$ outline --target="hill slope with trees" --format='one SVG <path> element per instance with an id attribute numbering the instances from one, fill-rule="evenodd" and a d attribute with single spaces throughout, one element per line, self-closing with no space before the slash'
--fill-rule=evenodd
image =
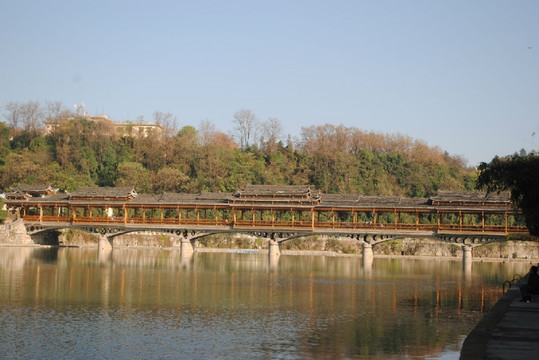
<path id="1" fill-rule="evenodd" d="M 477 176 L 475 170 L 468 168 L 462 158 L 450 156 L 440 149 L 401 134 L 385 134 L 365 131 L 352 127 L 329 125 L 304 127 L 299 139 L 283 138 L 282 129 L 277 118 L 259 122 L 250 110 L 240 110 L 230 118 L 235 124 L 235 134 L 224 134 L 206 120 L 197 128 L 187 125 L 177 131 L 172 114 L 154 113 L 154 121 L 158 123 L 162 131 L 150 133 L 146 136 L 126 136 L 115 131 L 114 123 L 107 121 L 94 121 L 85 116 L 68 112 L 56 103 L 41 106 L 28 120 L 23 110 L 27 104 L 10 103 L 4 116 L 7 122 L 0 122 L 0 191 L 21 183 L 46 183 L 70 192 L 81 186 L 134 186 L 139 193 L 233 191 L 246 184 L 310 184 L 326 193 L 359 193 L 367 195 L 394 195 L 412 197 L 425 197 L 435 194 L 439 189 L 452 190 L 473 190 Z M 43 123 L 53 121 L 58 125 L 46 135 L 43 129 Z"/>

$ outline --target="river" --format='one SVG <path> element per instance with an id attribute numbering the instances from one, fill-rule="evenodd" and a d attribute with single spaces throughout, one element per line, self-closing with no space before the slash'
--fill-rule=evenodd
<path id="1" fill-rule="evenodd" d="M 529 263 L 476 262 L 466 270 L 460 261 L 435 259 L 375 258 L 371 268 L 364 268 L 360 257 L 282 255 L 277 261 L 269 261 L 267 255 L 246 253 L 198 253 L 185 257 L 178 251 L 151 249 L 117 249 L 101 252 L 94 248 L 47 248 L 1 247 L 0 253 L 0 358 L 13 359 L 337 359 L 457 359 L 461 342 L 501 295 L 501 284 L 515 273 L 526 273 Z"/>

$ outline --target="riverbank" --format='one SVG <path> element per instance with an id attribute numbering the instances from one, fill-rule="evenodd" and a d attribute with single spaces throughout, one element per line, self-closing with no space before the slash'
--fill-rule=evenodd
<path id="1" fill-rule="evenodd" d="M 539 302 L 524 303 L 520 301 L 520 290 L 515 286 L 503 295 L 493 308 L 489 311 L 472 331 L 465 340 L 462 347 L 460 359 L 465 360 L 494 359 L 507 359 L 524 360 L 539 359 L 539 339 L 537 335 L 539 331 Z"/>
<path id="2" fill-rule="evenodd" d="M 462 246 L 443 242 L 428 238 L 405 238 L 401 239 L 394 239 L 372 246 L 374 257 L 396 257 L 411 256 L 415 258 L 442 258 L 462 260 Z M 355 239 L 324 236 L 313 236 L 302 238 L 292 239 L 281 244 L 281 250 L 282 254 L 296 255 L 353 256 L 361 256 L 363 248 L 363 243 Z M 539 243 L 530 241 L 509 241 L 479 246 L 473 249 L 473 257 L 475 261 L 487 260 L 492 261 L 506 261 L 510 259 L 517 261 L 539 261 Z M 221 234 L 198 239 L 195 244 L 196 251 L 259 251 L 263 253 L 268 253 L 268 239 L 239 234 Z M 115 237 L 113 241 L 115 247 L 179 248 L 181 242 L 178 237 L 161 234 L 141 234 L 132 233 Z M 59 245 L 72 246 L 97 246 L 97 236 L 79 232 L 67 231 L 59 235 Z"/>
<path id="3" fill-rule="evenodd" d="M 421 259 L 447 259 L 462 260 L 462 246 L 443 242 L 428 238 L 404 238 L 389 240 L 372 246 L 373 256 L 378 257 L 395 258 L 410 257 Z M 361 256 L 363 243 L 355 239 L 326 236 L 312 236 L 303 238 L 292 239 L 281 244 L 281 254 L 292 255 L 354 256 Z M 95 247 L 98 243 L 98 236 L 80 231 L 68 230 L 59 232 L 54 236 L 30 237 L 26 233 L 22 234 L 24 227 L 19 224 L 12 223 L 8 229 L 12 232 L 0 235 L 0 245 L 11 245 L 15 246 L 26 245 L 46 245 L 72 247 Z M 529 241 L 507 241 L 479 246 L 473 249 L 473 261 L 513 261 L 539 263 L 539 242 Z M 222 234 L 200 238 L 195 241 L 195 251 L 202 252 L 224 252 L 267 253 L 269 245 L 268 239 L 240 234 Z M 180 249 L 181 244 L 180 238 L 169 234 L 155 233 L 130 233 L 115 237 L 112 245 L 116 248 Z"/>

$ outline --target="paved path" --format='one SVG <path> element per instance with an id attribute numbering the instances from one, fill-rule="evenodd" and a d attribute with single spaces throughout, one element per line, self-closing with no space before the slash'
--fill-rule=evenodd
<path id="1" fill-rule="evenodd" d="M 492 359 L 539 360 L 539 302 L 524 303 L 519 301 L 521 297 L 518 287 L 512 287 L 482 319 L 466 339 L 461 350 L 460 360 L 479 359 Z"/>

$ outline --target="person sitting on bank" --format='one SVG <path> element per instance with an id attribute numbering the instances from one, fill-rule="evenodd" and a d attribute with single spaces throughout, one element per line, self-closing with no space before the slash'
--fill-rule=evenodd
<path id="1" fill-rule="evenodd" d="M 538 268 L 537 266 L 532 266 L 528 274 L 529 275 L 527 284 L 519 286 L 522 297 L 521 301 L 525 301 L 527 302 L 531 301 L 531 295 L 539 293 L 539 275 L 537 274 Z"/>

